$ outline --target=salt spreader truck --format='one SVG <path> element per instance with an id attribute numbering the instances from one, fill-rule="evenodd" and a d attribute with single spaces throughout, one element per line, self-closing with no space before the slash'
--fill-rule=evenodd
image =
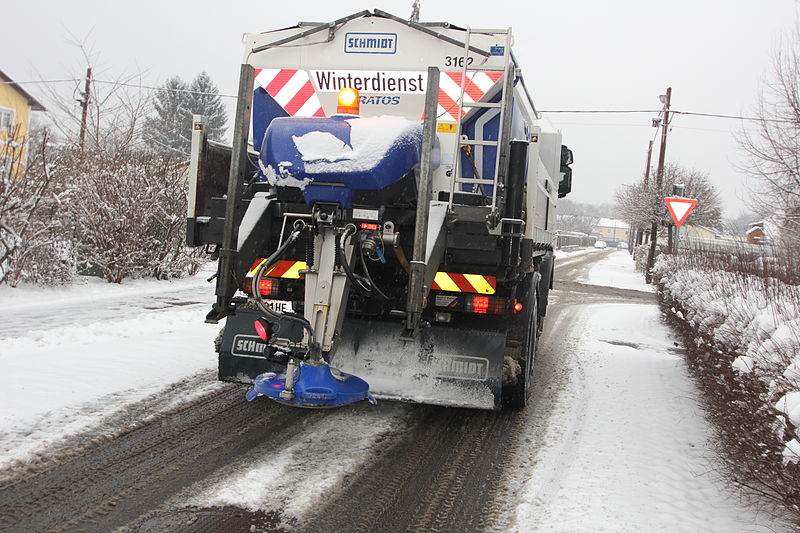
<path id="1" fill-rule="evenodd" d="M 328 407 L 377 398 L 484 409 L 526 405 L 530 394 L 536 348 L 553 276 L 553 228 L 556 200 L 570 192 L 572 153 L 537 113 L 512 50 L 512 31 L 462 28 L 446 23 L 418 23 L 378 10 L 360 12 L 329 23 L 303 23 L 281 30 L 245 35 L 232 149 L 207 140 L 204 117 L 195 115 L 193 123 L 187 244 L 203 247 L 217 259 L 216 302 L 205 320 L 226 323 L 217 341 L 220 380 L 249 384 L 248 401 L 263 396 L 302 407 Z"/>

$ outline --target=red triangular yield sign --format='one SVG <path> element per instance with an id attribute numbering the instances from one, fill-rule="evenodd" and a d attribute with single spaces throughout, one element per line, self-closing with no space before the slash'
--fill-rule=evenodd
<path id="1" fill-rule="evenodd" d="M 668 197 L 663 199 L 667 207 L 677 227 L 680 227 L 698 203 L 698 200 L 694 199 Z"/>

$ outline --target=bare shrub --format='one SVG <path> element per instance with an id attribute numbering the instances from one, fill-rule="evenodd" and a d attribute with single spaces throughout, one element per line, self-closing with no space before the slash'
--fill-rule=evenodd
<path id="1" fill-rule="evenodd" d="M 164 279 L 195 273 L 200 261 L 197 254 L 184 246 L 184 221 L 186 206 L 186 163 L 181 160 L 151 153 L 130 151 L 111 154 L 99 151 L 82 153 L 74 153 L 70 166 L 73 170 L 67 203 L 67 209 L 72 230 L 82 261 L 97 268 L 108 281 L 118 283 L 124 278 L 149 276 Z"/>
<path id="2" fill-rule="evenodd" d="M 17 129 L 0 142 L 0 232 L 0 282 L 15 286 L 22 282 L 29 283 L 64 283 L 71 280 L 75 271 L 74 250 L 70 242 L 63 237 L 59 216 L 61 201 L 59 193 L 53 189 L 53 177 L 47 155 L 48 135 L 45 130 L 36 131 L 30 144 Z M 31 149 L 34 153 L 25 153 Z"/>

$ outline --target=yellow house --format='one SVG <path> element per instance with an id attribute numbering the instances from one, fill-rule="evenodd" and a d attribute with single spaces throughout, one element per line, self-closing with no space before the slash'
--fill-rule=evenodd
<path id="1" fill-rule="evenodd" d="M 12 164 L 23 169 L 27 158 L 25 147 L 28 131 L 31 111 L 46 111 L 45 107 L 1 70 L 0 71 L 0 171 L 7 172 Z"/>
<path id="2" fill-rule="evenodd" d="M 683 224 L 681 227 L 681 237 L 687 237 L 705 239 L 717 239 L 721 237 L 715 230 L 707 227 L 687 224 Z"/>

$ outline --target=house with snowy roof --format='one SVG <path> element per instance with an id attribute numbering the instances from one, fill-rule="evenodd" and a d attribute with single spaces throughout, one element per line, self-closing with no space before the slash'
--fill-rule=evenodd
<path id="1" fill-rule="evenodd" d="M 630 228 L 626 222 L 617 219 L 605 218 L 600 218 L 596 223 L 592 225 L 592 234 L 602 240 L 607 241 L 627 241 L 628 239 Z"/>
<path id="2" fill-rule="evenodd" d="M 767 244 L 771 243 L 780 236 L 781 224 L 776 218 L 772 218 L 759 221 L 752 222 L 745 234 L 746 242 L 753 244 Z"/>

